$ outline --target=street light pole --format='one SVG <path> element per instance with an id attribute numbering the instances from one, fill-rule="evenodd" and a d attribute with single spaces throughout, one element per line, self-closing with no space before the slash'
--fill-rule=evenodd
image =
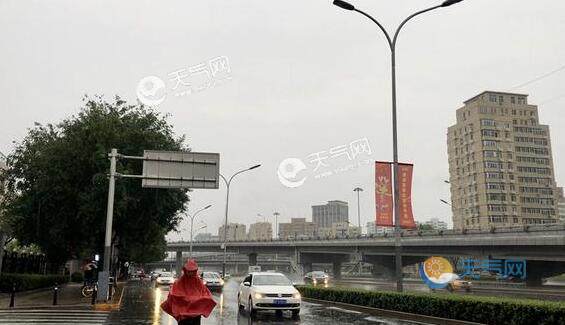
<path id="1" fill-rule="evenodd" d="M 275 211 L 273 214 L 275 218 L 275 239 L 278 239 L 278 217 L 280 214 L 279 212 Z"/>
<path id="2" fill-rule="evenodd" d="M 207 205 L 194 213 L 192 216 L 190 214 L 186 213 L 186 215 L 190 217 L 191 221 L 190 228 L 190 235 L 189 254 L 189 259 L 193 258 L 192 257 L 193 247 L 193 224 L 196 217 L 200 212 L 207 209 L 211 207 L 211 205 Z"/>
<path id="3" fill-rule="evenodd" d="M 261 166 L 260 164 L 252 166 L 246 169 L 241 170 L 235 173 L 228 179 L 221 174 L 220 176 L 226 185 L 226 204 L 225 209 L 224 232 L 223 251 L 222 273 L 222 277 L 225 277 L 226 271 L 226 267 L 227 245 L 227 236 L 228 220 L 229 198 L 230 186 L 231 182 L 234 178 L 236 176 L 244 172 L 252 170 L 257 168 Z"/>
<path id="4" fill-rule="evenodd" d="M 362 188 L 358 187 L 357 187 L 352 191 L 357 192 L 357 204 L 358 210 L 357 208 L 358 220 L 358 227 L 359 227 L 361 232 L 362 232 L 361 229 L 360 212 L 360 192 L 364 191 L 363 190 Z"/>
<path id="5" fill-rule="evenodd" d="M 442 4 L 419 11 L 409 16 L 399 25 L 394 34 L 392 39 L 389 34 L 382 24 L 368 14 L 362 11 L 357 9 L 351 4 L 345 1 L 339 0 L 334 0 L 333 4 L 343 9 L 357 12 L 365 16 L 375 23 L 384 34 L 388 42 L 391 53 L 391 66 L 392 88 L 392 113 L 393 135 L 393 167 L 394 173 L 393 177 L 394 189 L 394 211 L 395 233 L 395 272 L 397 280 L 397 291 L 403 292 L 402 265 L 402 250 L 400 238 L 401 233 L 399 208 L 398 185 L 398 151 L 397 128 L 396 69 L 396 45 L 399 33 L 404 25 L 413 18 L 419 15 L 442 7 L 450 6 L 464 0 L 445 0 Z"/>

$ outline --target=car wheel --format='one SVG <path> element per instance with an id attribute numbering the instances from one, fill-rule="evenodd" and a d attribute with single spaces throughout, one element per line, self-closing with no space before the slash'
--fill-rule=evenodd
<path id="1" fill-rule="evenodd" d="M 454 290 L 453 286 L 452 285 L 448 285 L 447 288 L 447 289 L 449 292 L 453 292 Z"/>
<path id="2" fill-rule="evenodd" d="M 465 291 L 467 292 L 471 292 L 471 288 L 466 288 Z"/>
<path id="3" fill-rule="evenodd" d="M 257 314 L 257 310 L 254 309 L 251 297 L 250 297 L 248 301 L 248 308 L 249 316 L 253 319 L 255 318 Z"/>
<path id="4" fill-rule="evenodd" d="M 237 301 L 238 305 L 238 309 L 239 311 L 243 311 L 244 310 L 244 306 L 241 303 L 240 296 L 238 293 Z"/>

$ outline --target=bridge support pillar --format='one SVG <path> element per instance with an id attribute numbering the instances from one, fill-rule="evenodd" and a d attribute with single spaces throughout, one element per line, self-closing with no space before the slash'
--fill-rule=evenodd
<path id="1" fill-rule="evenodd" d="M 184 263 L 182 256 L 182 251 L 176 251 L 176 273 L 178 277 L 180 277 L 182 268 L 183 266 L 183 261 Z"/>
<path id="2" fill-rule="evenodd" d="M 333 275 L 335 279 L 341 279 L 341 275 L 342 263 L 341 261 L 334 261 L 333 264 Z"/>
<path id="3" fill-rule="evenodd" d="M 256 266 L 257 264 L 257 253 L 251 253 L 248 255 L 249 261 L 249 266 Z"/>

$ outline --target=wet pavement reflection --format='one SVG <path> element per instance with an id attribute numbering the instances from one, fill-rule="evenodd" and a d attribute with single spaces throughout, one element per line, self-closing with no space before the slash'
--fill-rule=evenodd
<path id="1" fill-rule="evenodd" d="M 214 299 L 218 304 L 209 318 L 202 318 L 202 324 L 302 324 L 306 325 L 321 324 L 374 324 L 400 325 L 417 323 L 372 316 L 361 312 L 323 305 L 304 302 L 301 311 L 299 318 L 293 319 L 288 311 L 281 315 L 268 311 L 258 313 L 256 319 L 251 319 L 246 312 L 239 312 L 236 300 L 239 282 L 233 279 L 226 282 L 223 292 L 213 292 Z M 130 281 L 126 287 L 123 298 L 121 310 L 111 314 L 108 324 L 135 324 L 174 325 L 178 323 L 160 309 L 160 303 L 166 299 L 169 290 L 168 286 L 155 287 L 153 283 L 148 281 Z"/>

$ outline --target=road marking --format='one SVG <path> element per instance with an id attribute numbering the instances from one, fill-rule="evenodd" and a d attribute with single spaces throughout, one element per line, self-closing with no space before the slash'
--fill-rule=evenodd
<path id="1" fill-rule="evenodd" d="M 364 318 L 364 320 L 374 322 L 381 324 L 392 325 L 398 324 L 398 321 L 392 321 L 389 319 L 380 318 L 380 317 L 371 316 L 369 317 Z M 406 320 L 402 320 L 403 324 L 405 323 L 410 324 L 417 324 L 426 325 L 429 323 L 424 323 L 413 321 Z"/>
<path id="2" fill-rule="evenodd" d="M 333 306 L 331 307 L 327 307 L 326 309 L 334 310 L 337 311 L 346 313 L 355 314 L 362 314 L 362 312 L 358 311 L 345 309 L 337 307 L 333 307 Z"/>
<path id="3" fill-rule="evenodd" d="M 0 324 L 7 325 L 38 324 L 46 325 L 53 324 L 57 324 L 61 325 L 68 324 L 104 324 L 109 316 L 109 312 L 94 311 L 86 310 L 63 310 L 59 309 L 47 310 L 22 310 L 16 309 L 14 310 L 0 310 Z"/>

